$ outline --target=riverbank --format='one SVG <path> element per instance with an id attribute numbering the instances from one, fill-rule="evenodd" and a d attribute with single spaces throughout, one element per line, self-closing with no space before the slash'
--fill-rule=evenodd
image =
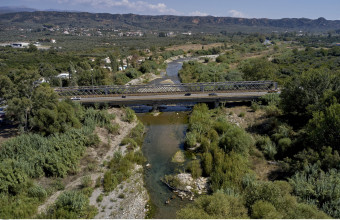
<path id="1" fill-rule="evenodd" d="M 38 214 L 44 213 L 57 199 L 63 192 L 68 191 L 81 189 L 82 187 L 84 177 L 89 177 L 93 191 L 89 199 L 90 201 L 90 205 L 97 207 L 98 213 L 94 218 L 145 218 L 147 210 L 145 208 L 149 199 L 147 191 L 144 186 L 143 173 L 143 167 L 137 165 L 131 170 L 131 174 L 129 178 L 119 184 L 116 189 L 109 193 L 104 195 L 102 186 L 100 186 L 104 176 L 105 171 L 107 170 L 106 166 L 107 162 L 111 159 L 115 152 L 121 152 L 123 156 L 127 152 L 126 150 L 127 146 L 121 146 L 123 139 L 128 136 L 137 125 L 137 119 L 130 123 L 125 120 L 126 114 L 123 109 L 112 108 L 107 111 L 110 113 L 114 113 L 117 117 L 111 122 L 119 125 L 120 128 L 118 133 L 114 134 L 109 133 L 106 129 L 97 127 L 95 131 L 99 138 L 100 144 L 95 147 L 88 148 L 80 164 L 79 172 L 76 175 L 68 176 L 61 181 L 65 188 L 52 194 L 38 209 Z M 102 200 L 98 199 L 101 194 Z M 45 182 L 42 178 L 41 182 Z"/>

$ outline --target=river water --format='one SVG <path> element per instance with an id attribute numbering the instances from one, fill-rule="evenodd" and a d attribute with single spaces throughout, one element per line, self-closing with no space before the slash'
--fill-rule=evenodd
<path id="1" fill-rule="evenodd" d="M 188 124 L 188 114 L 192 107 L 184 106 L 164 106 L 160 110 L 161 114 L 141 113 L 137 113 L 138 118 L 146 125 L 147 130 L 142 148 L 144 154 L 151 166 L 150 168 L 145 168 L 145 181 L 150 197 L 151 201 L 155 207 L 155 213 L 153 218 L 162 219 L 171 219 L 176 218 L 176 212 L 190 202 L 186 200 L 183 201 L 174 194 L 161 180 L 165 175 L 173 174 L 179 170 L 184 170 L 184 165 L 171 162 L 173 155 L 179 150 L 183 150 L 184 139 Z M 181 83 L 177 73 L 182 67 L 184 61 L 190 60 L 190 58 L 182 58 L 169 63 L 167 68 L 166 75 L 161 79 L 157 79 L 149 83 L 155 84 L 167 79 L 171 79 L 175 83 Z M 151 108 L 149 107 L 132 108 L 137 112 L 148 112 Z M 165 202 L 170 199 L 170 203 L 165 205 Z"/>
<path id="2" fill-rule="evenodd" d="M 172 191 L 160 180 L 166 175 L 172 174 L 178 170 L 184 170 L 184 165 L 171 162 L 172 157 L 177 151 L 182 149 L 187 127 L 188 112 L 164 112 L 156 116 L 149 114 L 138 114 L 139 119 L 147 126 L 147 131 L 142 149 L 144 154 L 151 166 L 150 168 L 146 168 L 145 175 L 145 181 L 150 197 L 150 198 L 156 209 L 154 218 L 176 218 L 176 211 L 185 205 L 189 201 L 182 201 L 172 193 Z M 170 198 L 173 198 L 168 205 L 164 203 Z"/>

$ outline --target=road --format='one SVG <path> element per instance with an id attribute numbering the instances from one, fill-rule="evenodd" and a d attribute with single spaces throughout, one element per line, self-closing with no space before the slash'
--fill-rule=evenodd
<path id="1" fill-rule="evenodd" d="M 113 105 L 127 105 L 142 104 L 146 105 L 165 104 L 170 104 L 195 102 L 199 103 L 200 102 L 212 102 L 235 101 L 250 101 L 258 98 L 268 93 L 266 92 L 239 92 L 237 93 L 216 93 L 216 96 L 212 96 L 206 93 L 202 93 L 192 94 L 190 96 L 186 96 L 183 94 L 156 95 L 138 96 L 132 96 L 126 95 L 125 99 L 121 96 L 109 97 L 94 97 L 82 98 L 79 100 L 74 100 L 77 102 L 81 102 L 82 104 L 107 103 Z"/>

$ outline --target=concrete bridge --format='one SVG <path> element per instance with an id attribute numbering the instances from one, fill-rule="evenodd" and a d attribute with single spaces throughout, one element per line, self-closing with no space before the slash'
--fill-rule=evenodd
<path id="1" fill-rule="evenodd" d="M 272 81 L 240 81 L 236 82 L 199 83 L 179 84 L 158 84 L 118 86 L 98 86 L 76 87 L 71 87 L 55 88 L 55 91 L 62 97 L 74 99 L 86 105 L 92 105 L 96 103 L 114 105 L 120 106 L 125 105 L 150 105 L 155 106 L 165 104 L 190 103 L 209 103 L 215 106 L 222 102 L 235 101 L 250 101 L 258 98 L 270 92 L 277 90 L 277 83 Z"/>

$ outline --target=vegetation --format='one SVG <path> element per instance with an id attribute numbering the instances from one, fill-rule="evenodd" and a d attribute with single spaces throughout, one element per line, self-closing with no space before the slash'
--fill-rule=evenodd
<path id="1" fill-rule="evenodd" d="M 8 122 L 19 127 L 20 135 L 0 144 L 0 218 L 31 218 L 35 216 L 38 207 L 52 192 L 66 188 L 62 178 L 79 171 L 79 163 L 88 147 L 98 145 L 99 137 L 93 133 L 95 126 L 103 127 L 112 134 L 119 134 L 120 126 L 111 122 L 116 116 L 103 109 L 85 108 L 69 100 L 60 100 L 52 87 L 111 85 L 123 85 L 148 73 L 157 74 L 166 67 L 165 60 L 177 55 L 204 56 L 196 61 L 185 62 L 179 74 L 183 83 L 253 80 L 277 80 L 281 89 L 281 94 L 268 94 L 253 102 L 251 107 L 253 111 L 264 112 L 263 121 L 244 129 L 229 122 L 223 109 L 209 110 L 206 105 L 196 105 L 191 114 L 185 142 L 186 150 L 195 155 L 186 168 L 194 178 L 210 177 L 211 194 L 199 197 L 196 201 L 178 212 L 179 218 L 340 218 L 338 184 L 339 180 L 340 106 L 340 48 L 332 43 L 340 41 L 339 30 L 322 35 L 311 33 L 300 36 L 293 32 L 281 33 L 271 33 L 274 25 L 279 31 L 305 24 L 314 31 L 327 30 L 331 27 L 329 22 L 321 18 L 317 20 L 280 20 L 276 21 L 223 18 L 223 22 L 229 22 L 228 31 L 210 17 L 202 18 L 199 26 L 193 25 L 191 17 L 175 17 L 170 21 L 164 22 L 164 16 L 152 17 L 163 24 L 150 27 L 150 17 L 130 15 L 119 16 L 53 12 L 1 14 L 3 29 L 0 41 L 21 40 L 19 29 L 24 27 L 26 39 L 31 42 L 39 41 L 52 48 L 48 50 L 41 50 L 32 44 L 26 49 L 0 47 L 0 104 L 7 105 L 6 114 Z M 128 178 L 135 164 L 143 164 L 145 160 L 141 152 L 135 150 L 143 141 L 144 126 L 140 122 L 120 144 L 126 145 L 129 152 L 124 156 L 117 154 L 108 162 L 103 182 L 96 180 L 96 187 L 103 185 L 105 192 L 113 191 L 123 180 Z M 88 197 L 92 192 L 92 182 L 88 175 L 81 179 L 81 189 L 63 193 L 41 218 L 93 218 L 97 211 L 89 205 Z M 260 178 L 252 168 L 253 158 L 257 156 L 279 167 L 271 181 Z M 43 187 L 34 180 L 41 177 L 56 178 L 51 187 Z M 123 120 L 130 123 L 136 122 L 136 116 L 131 109 L 126 108 Z M 127 36 L 129 31 L 134 29 L 136 24 L 144 36 Z M 167 175 L 164 179 L 171 185 L 179 184 L 179 180 Z M 191 36 L 180 35 L 180 31 L 192 30 Z M 160 32 L 156 35 L 145 32 L 155 28 Z M 168 37 L 168 31 L 176 26 L 173 37 Z M 68 78 L 57 77 L 62 72 L 70 73 Z M 249 113 L 241 112 L 237 116 L 246 119 Z M 258 31 L 260 26 L 262 33 L 243 33 L 238 31 L 251 32 Z M 84 35 L 84 27 L 89 29 L 90 36 Z M 257 22 L 256 29 L 250 26 L 250 22 Z M 120 29 L 119 37 L 112 29 Z M 57 45 L 50 43 L 52 38 L 57 40 Z M 103 20 L 115 20 L 104 25 Z M 271 44 L 265 45 L 264 40 L 269 40 Z M 68 18 L 75 18 L 71 25 Z M 65 30 L 70 31 L 69 35 L 63 34 Z"/>

